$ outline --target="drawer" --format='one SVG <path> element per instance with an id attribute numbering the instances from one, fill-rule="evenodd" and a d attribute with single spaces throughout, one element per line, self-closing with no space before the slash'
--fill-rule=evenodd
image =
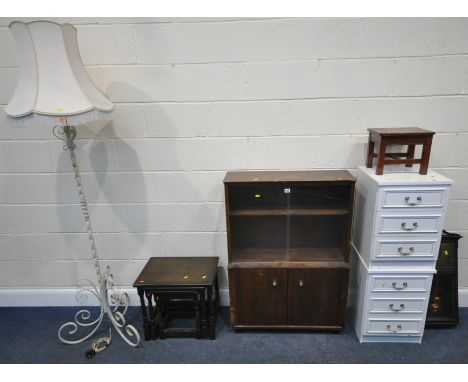
<path id="1" fill-rule="evenodd" d="M 437 256 L 436 257 L 438 246 L 438 240 L 434 239 L 421 240 L 417 239 L 409 240 L 405 238 L 386 239 L 378 238 L 375 241 L 375 247 L 373 253 L 373 259 L 376 260 L 388 261 L 403 260 L 436 260 Z"/>
<path id="2" fill-rule="evenodd" d="M 422 334 L 424 327 L 424 319 L 408 319 L 404 320 L 388 319 L 368 319 L 367 324 L 367 330 L 366 330 L 368 334 L 378 334 L 380 335 L 385 334 L 392 335 L 415 334 Z"/>
<path id="3" fill-rule="evenodd" d="M 428 215 L 386 214 L 377 214 L 377 230 L 376 234 L 401 234 L 405 235 L 412 234 L 438 234 L 441 232 L 442 218 L 441 214 Z"/>
<path id="4" fill-rule="evenodd" d="M 413 275 L 387 274 L 385 275 L 370 275 L 370 287 L 372 292 L 393 292 L 397 291 L 398 293 L 413 292 L 425 292 L 431 289 L 432 275 Z"/>
<path id="5" fill-rule="evenodd" d="M 426 299 L 422 297 L 420 298 L 385 298 L 373 297 L 371 296 L 369 303 L 369 314 L 379 314 L 384 313 L 397 315 L 406 314 L 416 314 L 423 313 L 425 305 Z"/>
<path id="6" fill-rule="evenodd" d="M 381 190 L 380 201 L 379 205 L 381 209 L 398 208 L 442 208 L 446 205 L 447 189 L 445 188 L 410 188 L 406 189 L 396 188 L 385 188 Z"/>

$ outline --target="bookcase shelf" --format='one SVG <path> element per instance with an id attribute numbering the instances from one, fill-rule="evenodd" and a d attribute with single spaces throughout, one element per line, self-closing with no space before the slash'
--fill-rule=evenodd
<path id="1" fill-rule="evenodd" d="M 288 215 L 297 216 L 306 216 L 329 215 L 345 215 L 349 213 L 349 210 L 345 209 L 291 209 L 287 210 L 281 209 L 267 209 L 263 210 L 259 209 L 247 209 L 245 210 L 234 210 L 230 211 L 230 216 L 284 216 Z"/>
<path id="2" fill-rule="evenodd" d="M 230 265 L 231 268 L 266 267 L 271 267 L 292 268 L 300 266 L 310 268 L 336 266 L 347 267 L 347 263 L 343 260 L 345 256 L 340 248 L 295 248 L 287 250 L 269 249 L 241 249 L 233 251 L 233 261 Z"/>

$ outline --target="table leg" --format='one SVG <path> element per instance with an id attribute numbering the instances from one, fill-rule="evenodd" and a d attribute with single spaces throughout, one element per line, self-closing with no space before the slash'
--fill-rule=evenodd
<path id="1" fill-rule="evenodd" d="M 216 310 L 219 311 L 220 307 L 220 296 L 219 287 L 218 274 L 216 274 L 215 281 L 215 287 L 216 305 Z"/>
<path id="2" fill-rule="evenodd" d="M 368 147 L 367 156 L 367 160 L 366 165 L 368 168 L 372 168 L 373 162 L 374 152 L 374 148 L 375 144 L 374 143 L 371 139 L 371 134 L 369 134 Z"/>
<path id="3" fill-rule="evenodd" d="M 414 159 L 415 147 L 415 145 L 413 144 L 412 144 L 408 145 L 406 160 L 407 159 Z M 413 165 L 412 163 L 409 163 L 405 164 L 405 167 L 412 167 Z"/>
<path id="4" fill-rule="evenodd" d="M 213 340 L 215 339 L 215 329 L 216 321 L 215 319 L 216 315 L 214 306 L 213 301 L 213 287 L 214 286 L 210 285 L 207 291 L 208 309 L 208 337 Z"/>
<path id="5" fill-rule="evenodd" d="M 159 299 L 159 308 L 157 313 L 159 324 L 159 335 L 160 339 L 166 339 L 166 334 L 165 330 L 166 330 L 169 318 L 168 315 L 168 300 L 166 296 L 161 296 L 160 294 Z"/>
<path id="6" fill-rule="evenodd" d="M 385 160 L 385 153 L 387 145 L 387 142 L 382 138 L 380 142 L 377 165 L 376 172 L 377 175 L 382 175 L 383 173 L 384 164 Z"/>
<path id="7" fill-rule="evenodd" d="M 146 295 L 148 302 L 149 315 L 150 327 L 150 338 L 155 339 L 157 338 L 157 332 L 155 320 L 155 315 L 152 301 L 153 295 L 151 291 L 146 291 Z"/>
<path id="8" fill-rule="evenodd" d="M 426 139 L 424 144 L 423 145 L 421 160 L 420 169 L 419 173 L 422 175 L 426 175 L 428 170 L 429 160 L 432 142 L 433 136 L 429 135 Z"/>
<path id="9" fill-rule="evenodd" d="M 207 298 L 208 288 L 203 288 L 203 290 L 200 294 L 201 324 L 201 337 L 203 338 L 207 338 L 208 336 L 208 300 Z"/>
<path id="10" fill-rule="evenodd" d="M 194 298 L 195 315 L 196 325 L 196 336 L 197 340 L 202 338 L 202 333 L 204 329 L 204 325 L 202 321 L 203 312 L 202 311 L 202 306 L 204 303 L 204 298 L 202 298 L 201 293 L 202 292 L 197 292 Z"/>
<path id="11" fill-rule="evenodd" d="M 148 317 L 148 313 L 145 305 L 144 296 L 144 292 L 141 288 L 137 288 L 138 293 L 140 300 L 142 317 L 143 319 L 144 337 L 146 341 L 150 340 L 151 336 L 150 333 L 150 329 Z"/>

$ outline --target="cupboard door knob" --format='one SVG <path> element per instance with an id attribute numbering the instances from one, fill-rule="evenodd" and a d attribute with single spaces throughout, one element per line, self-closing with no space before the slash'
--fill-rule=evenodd
<path id="1" fill-rule="evenodd" d="M 405 201 L 408 205 L 412 206 L 420 204 L 422 202 L 422 198 L 423 197 L 419 196 L 416 198 L 416 202 L 410 202 L 410 197 L 408 196 L 405 197 Z"/>
<path id="2" fill-rule="evenodd" d="M 402 327 L 401 324 L 396 325 L 392 330 L 392 328 L 390 324 L 387 325 L 387 330 L 388 330 L 394 333 L 397 332 L 401 331 Z"/>
<path id="3" fill-rule="evenodd" d="M 402 222 L 404 223 L 401 223 L 401 228 L 406 231 L 410 231 L 414 230 L 418 227 L 418 223 L 417 222 L 413 222 L 412 227 L 406 227 L 406 222 Z"/>
<path id="4" fill-rule="evenodd" d="M 300 286 L 298 287 L 303 287 L 304 285 L 303 281 L 301 280 L 300 280 L 298 285 Z"/>
<path id="5" fill-rule="evenodd" d="M 397 286 L 397 282 L 393 282 L 392 284 L 393 288 L 397 290 L 401 290 L 406 289 L 408 285 L 407 282 L 405 282 L 399 287 Z"/>
<path id="6" fill-rule="evenodd" d="M 278 286 L 277 285 L 277 281 L 275 280 L 273 280 L 272 285 L 274 287 Z"/>
<path id="7" fill-rule="evenodd" d="M 392 311 L 396 311 L 396 312 L 404 310 L 405 306 L 404 304 L 400 304 L 400 307 L 398 308 L 396 308 L 395 309 L 394 304 L 390 304 L 389 307 Z"/>
<path id="8" fill-rule="evenodd" d="M 400 255 L 409 255 L 413 253 L 414 251 L 414 247 L 410 247 L 408 252 L 403 252 L 403 248 L 402 247 L 398 247 L 398 251 Z"/>

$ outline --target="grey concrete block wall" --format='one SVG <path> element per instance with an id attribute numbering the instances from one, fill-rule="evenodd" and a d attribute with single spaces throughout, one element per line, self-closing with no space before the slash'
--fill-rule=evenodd
<path id="1" fill-rule="evenodd" d="M 353 169 L 364 163 L 368 128 L 417 126 L 437 131 L 430 167 L 456 180 L 450 197 L 446 228 L 468 237 L 468 21 L 462 18 L 393 19 L 321 18 L 242 18 L 139 18 L 61 18 L 54 21 L 73 23 L 77 27 L 81 55 L 91 77 L 115 104 L 115 119 L 110 122 L 96 122 L 79 128 L 78 155 L 87 192 L 100 256 L 112 266 L 118 285 L 130 286 L 148 257 L 174 255 L 184 256 L 219 255 L 224 268 L 227 262 L 222 180 L 226 171 L 250 169 Z M 10 125 L 2 110 L 14 92 L 17 79 L 17 54 L 8 26 L 11 19 L 2 18 L 0 26 L 0 288 L 74 287 L 78 277 L 94 277 L 68 157 L 49 129 L 36 127 L 18 128 Z M 468 287 L 468 238 L 460 242 L 460 287 Z M 226 286 L 226 271 L 221 282 Z"/>

